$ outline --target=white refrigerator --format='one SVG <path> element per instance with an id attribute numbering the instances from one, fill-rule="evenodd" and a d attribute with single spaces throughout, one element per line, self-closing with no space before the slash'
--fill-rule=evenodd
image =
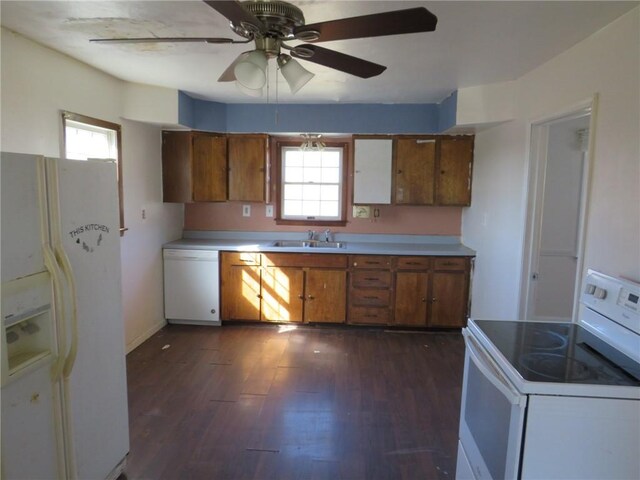
<path id="1" fill-rule="evenodd" d="M 1 195 L 1 318 L 2 322 L 1 357 L 1 473 L 3 479 L 95 479 L 116 478 L 122 471 L 129 446 L 125 353 L 121 293 L 119 214 L 115 163 L 107 161 L 76 161 L 2 152 L 0 159 Z"/>

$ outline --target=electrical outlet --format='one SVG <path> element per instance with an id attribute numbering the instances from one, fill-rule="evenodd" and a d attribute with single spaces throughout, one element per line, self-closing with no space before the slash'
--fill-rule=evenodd
<path id="1" fill-rule="evenodd" d="M 370 216 L 370 206 L 353 205 L 353 217 L 356 218 L 369 218 Z"/>
<path id="2" fill-rule="evenodd" d="M 270 218 L 274 216 L 274 212 L 273 205 L 266 205 L 265 210 L 265 216 Z"/>
<path id="3" fill-rule="evenodd" d="M 249 205 L 243 205 L 242 212 L 243 217 L 250 217 L 251 215 L 251 206 Z"/>

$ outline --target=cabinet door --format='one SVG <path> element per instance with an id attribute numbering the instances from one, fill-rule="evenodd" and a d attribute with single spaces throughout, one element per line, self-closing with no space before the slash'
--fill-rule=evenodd
<path id="1" fill-rule="evenodd" d="M 278 321 L 301 322 L 303 318 L 303 311 L 304 297 L 303 284 L 304 272 L 301 268 L 276 267 L 263 268 L 261 286 L 262 284 L 262 321 Z"/>
<path id="2" fill-rule="evenodd" d="M 431 310 L 428 325 L 436 327 L 465 327 L 466 321 L 468 292 L 467 275 L 466 271 L 461 271 L 457 272 L 434 272 L 432 276 L 432 289 Z"/>
<path id="3" fill-rule="evenodd" d="M 239 135 L 228 137 L 228 174 L 229 186 L 228 199 L 234 201 L 253 201 L 260 202 L 264 201 L 265 189 L 265 169 L 267 146 L 265 136 L 249 136 Z"/>
<path id="4" fill-rule="evenodd" d="M 225 201 L 227 197 L 227 148 L 226 137 L 203 134 L 196 134 L 193 138 L 193 201 Z"/>
<path id="5" fill-rule="evenodd" d="M 397 272 L 396 277 L 396 295 L 394 313 L 395 325 L 412 326 L 426 326 L 427 316 L 427 299 L 428 273 L 424 272 Z"/>
<path id="6" fill-rule="evenodd" d="M 470 205 L 471 199 L 471 170 L 473 155 L 474 136 L 461 136 L 459 137 L 447 137 L 440 139 L 440 150 L 436 191 L 436 203 L 440 205 Z"/>
<path id="7" fill-rule="evenodd" d="M 354 185 L 353 204 L 391 204 L 392 155 L 393 139 L 355 139 L 354 144 Z"/>
<path id="8" fill-rule="evenodd" d="M 346 318 L 346 307 L 347 273 L 345 270 L 332 270 L 310 269 L 306 272 L 306 296 L 304 318 L 305 322 L 345 323 Z"/>
<path id="9" fill-rule="evenodd" d="M 261 292 L 261 271 L 260 267 L 252 266 L 242 266 L 230 265 L 222 269 L 221 286 L 222 314 L 222 320 L 260 320 Z"/>
<path id="10" fill-rule="evenodd" d="M 192 201 L 192 167 L 191 163 L 192 157 L 191 132 L 162 131 L 162 144 L 163 198 L 164 202 L 186 203 Z"/>
<path id="11" fill-rule="evenodd" d="M 434 175 L 436 144 L 435 139 L 407 139 L 399 138 L 396 145 L 395 182 L 395 204 L 430 205 L 434 204 Z"/>

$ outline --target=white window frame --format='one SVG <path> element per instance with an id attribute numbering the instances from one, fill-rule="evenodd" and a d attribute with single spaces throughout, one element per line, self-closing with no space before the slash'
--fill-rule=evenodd
<path id="1" fill-rule="evenodd" d="M 285 182 L 286 154 L 287 151 L 297 151 L 303 153 L 307 153 L 300 146 L 284 145 L 280 147 L 280 193 L 279 197 L 280 207 L 280 220 L 287 221 L 315 222 L 319 223 L 328 222 L 341 222 L 344 220 L 343 216 L 344 188 L 346 188 L 344 181 L 345 157 L 345 148 L 342 146 L 326 146 L 320 152 L 329 151 L 335 151 L 339 152 L 338 179 L 338 183 L 330 182 Z M 318 215 L 314 216 L 300 215 L 285 215 L 285 186 L 288 184 L 303 185 L 338 185 L 338 207 L 336 216 L 328 216 Z"/>

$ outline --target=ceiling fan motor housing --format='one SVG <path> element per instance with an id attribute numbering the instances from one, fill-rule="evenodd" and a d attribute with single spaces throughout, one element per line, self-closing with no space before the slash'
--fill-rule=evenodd
<path id="1" fill-rule="evenodd" d="M 293 32 L 294 28 L 304 25 L 305 21 L 303 13 L 299 8 L 289 3 L 283 1 L 273 0 L 264 1 L 258 0 L 251 0 L 241 2 L 242 7 L 261 21 L 265 27 L 264 31 L 257 31 L 253 25 L 246 25 L 243 21 L 239 26 L 231 22 L 231 29 L 237 34 L 246 38 L 271 37 L 282 39 L 289 39 L 293 38 Z"/>

